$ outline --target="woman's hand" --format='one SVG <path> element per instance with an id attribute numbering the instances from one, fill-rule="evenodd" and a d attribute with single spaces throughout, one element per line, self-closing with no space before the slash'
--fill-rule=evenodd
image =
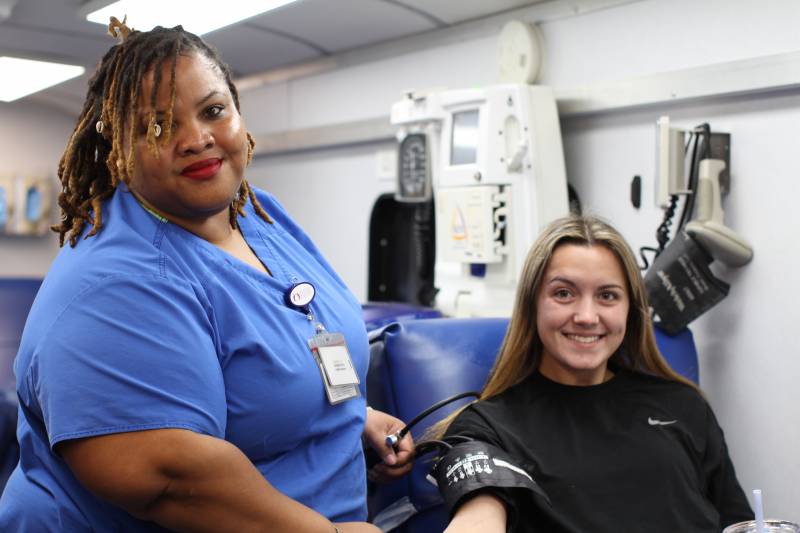
<path id="1" fill-rule="evenodd" d="M 444 533 L 506 533 L 507 512 L 504 503 L 494 495 L 484 493 L 474 497 L 462 505 L 457 511 Z"/>
<path id="2" fill-rule="evenodd" d="M 396 450 L 386 445 L 385 438 L 400 431 L 405 425 L 403 421 L 393 416 L 378 410 L 368 409 L 366 419 L 365 427 L 363 436 L 367 444 L 382 458 L 383 462 L 376 465 L 368 473 L 368 480 L 378 482 L 385 483 L 401 477 L 409 472 L 413 466 L 414 443 L 410 433 L 406 434 L 397 445 Z"/>

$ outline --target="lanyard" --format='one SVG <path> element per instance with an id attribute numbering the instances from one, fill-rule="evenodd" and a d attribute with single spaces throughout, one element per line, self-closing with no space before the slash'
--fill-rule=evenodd
<path id="1" fill-rule="evenodd" d="M 304 313 L 309 321 L 313 324 L 315 333 L 308 341 L 308 345 L 319 368 L 326 394 L 330 403 L 334 405 L 351 398 L 360 396 L 359 379 L 352 362 L 344 337 L 341 333 L 328 332 L 322 323 L 316 318 L 311 309 L 311 304 L 316 295 L 316 288 L 309 282 L 299 282 L 292 285 L 284 292 L 284 300 L 286 305 Z"/>

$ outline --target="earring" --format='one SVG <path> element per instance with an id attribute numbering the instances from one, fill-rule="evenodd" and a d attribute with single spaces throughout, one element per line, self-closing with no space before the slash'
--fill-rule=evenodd
<path id="1" fill-rule="evenodd" d="M 98 134 L 102 134 L 103 128 L 104 128 L 104 124 L 102 120 L 98 120 L 96 123 L 95 128 Z"/>
<path id="2" fill-rule="evenodd" d="M 161 135 L 162 129 L 160 125 L 158 124 L 154 124 L 154 135 L 155 137 L 159 137 Z"/>

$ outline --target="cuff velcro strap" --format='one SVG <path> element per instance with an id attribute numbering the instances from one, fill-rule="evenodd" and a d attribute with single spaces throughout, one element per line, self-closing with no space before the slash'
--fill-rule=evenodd
<path id="1" fill-rule="evenodd" d="M 490 488 L 525 489 L 541 497 L 550 504 L 548 497 L 528 472 L 516 464 L 510 456 L 495 446 L 479 441 L 471 441 L 457 444 L 441 459 L 435 465 L 432 472 L 449 513 L 452 513 L 459 504 L 472 493 Z"/>

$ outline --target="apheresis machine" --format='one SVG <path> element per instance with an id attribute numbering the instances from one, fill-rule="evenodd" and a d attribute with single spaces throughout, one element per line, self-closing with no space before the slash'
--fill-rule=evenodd
<path id="1" fill-rule="evenodd" d="M 568 190 L 557 109 L 553 91 L 550 87 L 530 85 L 538 72 L 538 38 L 533 27 L 518 22 L 506 26 L 501 35 L 501 79 L 508 82 L 482 88 L 408 93 L 391 108 L 391 123 L 398 127 L 399 153 L 397 200 L 403 202 L 424 202 L 433 198 L 435 209 L 436 259 L 435 263 L 436 307 L 449 316 L 509 316 L 520 270 L 528 250 L 542 228 L 551 221 L 568 213 Z"/>

